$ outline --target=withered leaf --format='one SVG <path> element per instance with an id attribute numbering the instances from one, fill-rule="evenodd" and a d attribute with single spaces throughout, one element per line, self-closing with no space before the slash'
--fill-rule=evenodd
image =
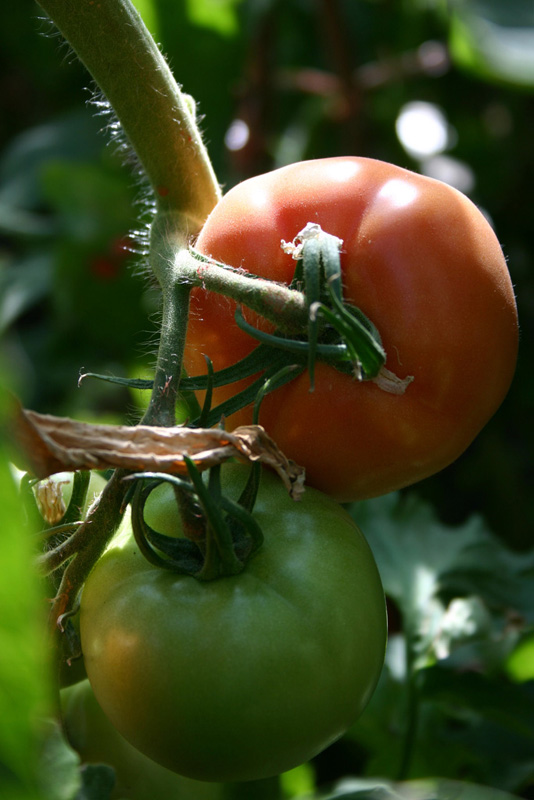
<path id="1" fill-rule="evenodd" d="M 39 413 L 18 406 L 10 425 L 9 433 L 16 446 L 24 468 L 40 479 L 61 471 L 120 468 L 132 471 L 154 471 L 172 474 L 188 474 L 183 455 L 192 459 L 199 470 L 203 470 L 233 458 L 252 462 L 257 461 L 272 468 L 278 473 L 292 497 L 298 500 L 304 489 L 304 470 L 286 457 L 260 425 L 243 426 L 229 432 L 216 428 L 161 427 L 144 425 L 122 426 L 93 424 Z"/>

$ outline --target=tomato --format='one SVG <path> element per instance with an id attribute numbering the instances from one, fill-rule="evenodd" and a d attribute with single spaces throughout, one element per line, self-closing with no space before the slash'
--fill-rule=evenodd
<path id="1" fill-rule="evenodd" d="M 174 800 L 218 800 L 222 795 L 222 788 L 216 784 L 192 781 L 168 770 L 155 763 L 129 744 L 113 727 L 98 704 L 88 680 L 61 691 L 61 704 L 64 730 L 69 743 L 79 754 L 83 764 L 108 764 L 114 768 L 116 781 L 112 794 L 112 799 L 133 800 L 157 800 L 167 798 Z"/>
<path id="2" fill-rule="evenodd" d="M 374 559 L 363 536 L 343 508 L 324 495 L 309 488 L 300 502 L 292 501 L 276 475 L 264 474 L 254 512 L 266 541 L 239 575 L 206 582 L 154 567 L 141 556 L 131 536 L 116 541 L 96 565 L 85 586 L 81 600 L 81 637 L 87 673 L 98 701 L 116 729 L 141 752 L 177 773 L 204 781 L 245 781 L 276 775 L 310 759 L 344 733 L 362 711 L 374 689 L 383 664 L 386 636 L 386 617 L 384 595 Z M 249 471 L 239 464 L 223 467 L 223 489 L 236 500 Z M 165 518 L 170 512 L 177 535 L 180 527 L 176 511 L 165 503 L 168 486 L 162 486 L 163 500 L 154 494 L 146 518 L 151 525 L 157 522 L 161 502 Z"/>
<path id="3" fill-rule="evenodd" d="M 400 377 L 414 376 L 404 395 L 389 394 L 370 381 L 360 382 L 324 363 L 317 364 L 314 393 L 309 391 L 309 378 L 305 373 L 266 397 L 259 420 L 285 453 L 306 468 L 309 483 L 342 501 L 376 496 L 416 482 L 446 467 L 465 450 L 501 403 L 509 387 L 515 367 L 518 335 L 516 307 L 512 285 L 500 244 L 484 216 L 466 197 L 446 184 L 379 161 L 349 156 L 294 164 L 248 180 L 231 189 L 211 213 L 194 246 L 205 255 L 273 280 L 289 284 L 296 264 L 280 247 L 281 240 L 291 241 L 308 222 L 319 223 L 323 230 L 344 240 L 341 263 L 345 299 L 360 308 L 379 329 L 387 356 L 386 367 Z M 189 375 L 206 373 L 205 353 L 218 371 L 248 354 L 257 343 L 234 324 L 234 301 L 197 288 L 192 293 L 191 312 L 184 363 Z M 227 418 L 228 429 L 251 422 L 251 407 Z M 214 391 L 214 405 L 236 392 L 236 385 Z M 256 325 L 258 319 L 249 311 L 246 318 Z"/>

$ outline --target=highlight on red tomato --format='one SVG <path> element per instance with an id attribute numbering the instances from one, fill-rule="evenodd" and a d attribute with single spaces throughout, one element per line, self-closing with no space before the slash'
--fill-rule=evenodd
<path id="1" fill-rule="evenodd" d="M 341 736 L 361 713 L 373 692 L 384 661 L 387 625 L 384 596 L 378 571 L 366 540 L 343 508 L 327 496 L 308 488 L 300 502 L 293 502 L 275 474 L 264 473 L 253 513 L 263 532 L 265 542 L 240 574 L 206 582 L 150 565 L 140 553 L 130 532 L 115 541 L 92 571 L 81 596 L 80 629 L 86 670 L 97 700 L 116 730 L 149 758 L 182 775 L 204 781 L 247 781 L 277 775 L 309 760 Z M 160 532 L 180 534 L 180 522 L 175 505 L 168 503 L 173 489 L 164 483 L 150 495 L 144 518 Z M 223 493 L 236 500 L 245 482 L 249 470 L 240 465 L 224 465 L 222 473 Z"/>
<path id="2" fill-rule="evenodd" d="M 296 263 L 281 248 L 281 240 L 291 241 L 310 221 L 343 240 L 341 266 L 345 300 L 359 307 L 378 329 L 387 355 L 386 368 L 401 378 L 414 377 L 404 394 L 391 394 L 369 381 L 359 381 L 323 362 L 316 365 L 315 390 L 311 393 L 306 372 L 267 396 L 262 404 L 259 421 L 287 455 L 306 468 L 308 483 L 343 501 L 376 496 L 419 481 L 452 463 L 468 446 L 502 403 L 515 370 L 518 336 L 516 304 L 507 265 L 497 238 L 486 218 L 469 199 L 450 186 L 390 164 L 358 157 L 340 157 L 294 164 L 248 180 L 231 189 L 211 213 L 194 247 L 201 253 L 269 279 L 290 284 Z M 257 343 L 234 323 L 234 302 L 202 288 L 192 291 L 191 312 L 184 363 L 189 375 L 206 373 L 206 354 L 217 371 L 248 355 Z M 228 429 L 252 421 L 250 406 L 227 419 Z M 236 392 L 236 384 L 214 389 L 214 406 Z M 244 311 L 248 321 L 269 330 L 251 311 Z"/>

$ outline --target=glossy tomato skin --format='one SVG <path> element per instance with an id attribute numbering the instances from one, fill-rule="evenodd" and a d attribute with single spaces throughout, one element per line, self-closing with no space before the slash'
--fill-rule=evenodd
<path id="1" fill-rule="evenodd" d="M 158 569 L 145 562 L 131 539 L 112 547 L 97 564 L 84 589 L 81 604 L 81 636 L 87 672 L 98 701 L 117 730 L 147 756 L 180 774 L 206 781 L 238 781 L 258 779 L 286 771 L 310 759 L 344 733 L 362 711 L 374 689 L 382 667 L 386 637 L 386 611 L 380 579 L 369 546 L 344 509 L 323 494 L 308 489 L 301 502 L 292 501 L 276 476 L 264 473 L 255 512 L 266 541 L 241 574 L 206 583 Z M 247 475 L 245 467 L 225 466 L 222 481 L 229 496 L 237 497 Z M 161 516 L 156 497 L 146 518 L 154 525 Z"/>
<path id="2" fill-rule="evenodd" d="M 457 459 L 499 407 L 510 385 L 516 362 L 518 333 L 516 305 L 507 266 L 498 240 L 484 216 L 464 195 L 447 185 L 386 163 L 363 158 L 345 157 L 298 163 L 248 180 L 231 189 L 211 213 L 196 243 L 196 249 L 221 261 L 274 280 L 289 283 L 296 263 L 280 249 L 280 239 L 291 240 L 310 221 L 344 240 L 341 262 L 345 298 L 358 306 L 378 326 L 387 355 L 386 367 L 402 378 L 414 376 L 404 395 L 391 395 L 369 382 L 362 383 L 324 364 L 317 365 L 315 391 L 311 394 L 306 373 L 265 398 L 259 419 L 284 452 L 306 468 L 308 483 L 343 501 L 375 496 L 410 484 L 435 473 Z M 190 375 L 206 373 L 205 353 L 219 370 L 247 354 L 256 344 L 233 323 L 234 302 L 200 289 L 194 289 L 184 365 Z M 250 407 L 228 418 L 228 428 L 251 422 Z M 214 405 L 236 391 L 234 386 L 215 390 Z M 258 322 L 251 312 L 246 312 L 249 320 Z"/>

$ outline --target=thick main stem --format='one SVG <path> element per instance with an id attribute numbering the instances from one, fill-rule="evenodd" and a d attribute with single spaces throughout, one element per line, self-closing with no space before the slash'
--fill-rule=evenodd
<path id="1" fill-rule="evenodd" d="M 151 227 L 150 254 L 150 264 L 154 275 L 158 281 L 162 290 L 162 317 L 154 384 L 149 405 L 142 420 L 143 424 L 169 427 L 176 424 L 175 413 L 178 390 L 182 372 L 183 353 L 185 345 L 189 311 L 189 297 L 192 286 L 183 281 L 176 281 L 172 267 L 174 253 L 186 246 L 186 239 L 181 223 L 181 215 L 172 212 L 164 213 L 160 212 L 156 216 Z"/>
<path id="2" fill-rule="evenodd" d="M 188 232 L 195 235 L 220 197 L 220 191 L 192 111 L 180 90 L 166 62 L 136 9 L 128 0 L 37 0 L 78 55 L 112 106 L 153 187 L 159 210 L 179 210 L 188 221 Z"/>
<path id="3" fill-rule="evenodd" d="M 182 368 L 182 361 L 188 315 L 190 287 L 182 284 L 163 289 L 163 297 L 162 320 L 159 345 L 154 384 L 149 405 L 142 420 L 143 424 L 170 427 L 176 425 L 176 403 Z"/>

